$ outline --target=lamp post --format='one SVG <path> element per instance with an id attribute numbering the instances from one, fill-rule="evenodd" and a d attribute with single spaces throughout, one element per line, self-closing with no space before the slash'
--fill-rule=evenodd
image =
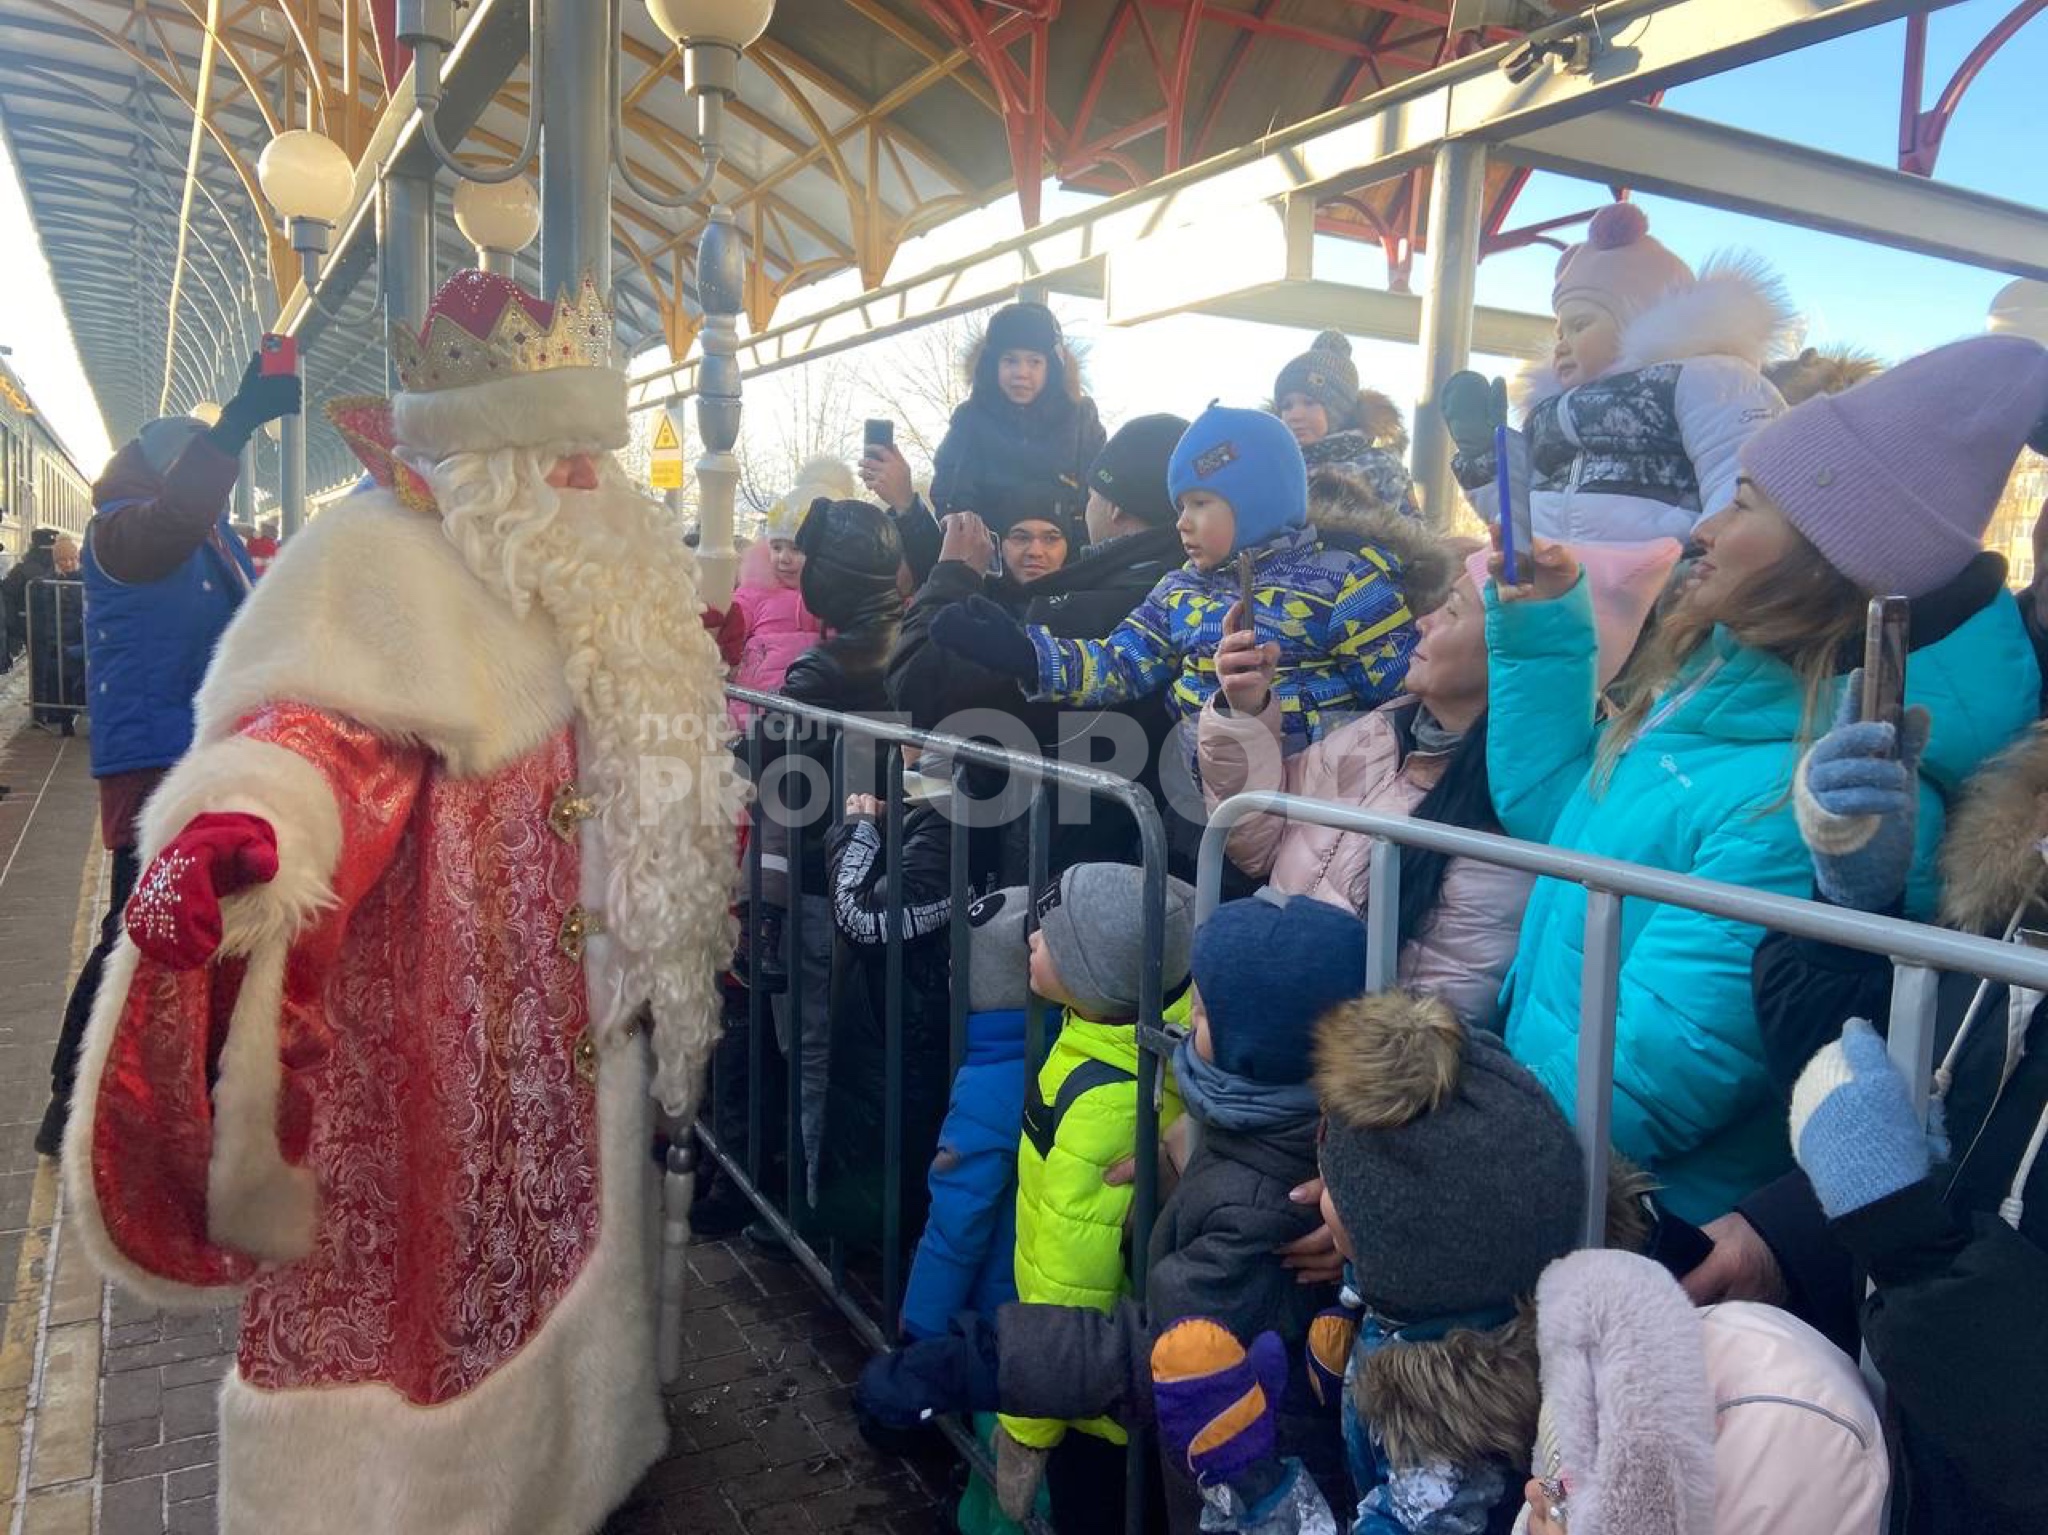
<path id="1" fill-rule="evenodd" d="M 621 178 L 636 195 L 670 208 L 709 196 L 712 201 L 698 247 L 696 269 L 698 297 L 704 320 L 700 333 L 702 357 L 695 414 L 704 451 L 698 462 L 700 595 L 711 607 L 722 608 L 731 600 L 737 561 L 733 543 L 734 508 L 740 469 L 735 452 L 743 412 L 737 322 L 743 307 L 745 252 L 731 209 L 716 198 L 715 179 L 723 154 L 724 106 L 737 92 L 740 55 L 764 33 L 774 12 L 774 0 L 645 0 L 652 21 L 684 53 L 685 87 L 697 108 L 697 139 L 703 164 L 702 181 L 679 200 L 651 196 L 627 164 L 618 105 L 618 65 L 614 61 L 611 93 L 615 165 Z"/>
<path id="2" fill-rule="evenodd" d="M 541 220 L 540 200 L 530 181 L 522 176 L 496 183 L 460 180 L 453 198 L 454 219 L 462 235 L 476 248 L 476 266 L 481 270 L 509 276 L 513 273 L 515 254 L 529 246 L 539 232 Z"/>
<path id="3" fill-rule="evenodd" d="M 353 194 L 354 169 L 345 152 L 325 135 L 304 128 L 275 135 L 259 158 L 257 173 L 266 200 L 285 222 L 288 240 L 299 259 L 301 280 L 310 300 L 318 283 L 321 264 L 331 245 L 335 223 L 346 210 Z M 283 537 L 288 540 L 303 527 L 305 516 L 305 423 L 303 413 L 283 418 L 280 487 Z"/>

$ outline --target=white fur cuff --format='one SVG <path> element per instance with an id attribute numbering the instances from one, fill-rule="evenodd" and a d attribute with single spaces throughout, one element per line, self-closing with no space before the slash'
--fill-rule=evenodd
<path id="1" fill-rule="evenodd" d="M 276 836 L 279 868 L 275 878 L 222 901 L 223 954 L 248 954 L 260 945 L 288 940 L 332 902 L 331 879 L 339 857 L 342 832 L 338 808 L 327 780 L 309 761 L 284 746 L 244 737 L 233 736 L 192 749 L 152 796 L 143 815 L 141 849 L 146 866 L 194 817 L 209 813 L 246 813 L 267 821 Z"/>

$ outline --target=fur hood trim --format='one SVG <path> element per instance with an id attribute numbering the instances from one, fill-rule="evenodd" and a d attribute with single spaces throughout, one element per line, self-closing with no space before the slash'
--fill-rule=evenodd
<path id="1" fill-rule="evenodd" d="M 1063 337 L 1058 350 L 1057 360 L 1060 366 L 1065 395 L 1077 406 L 1085 395 L 1085 368 L 1082 360 Z M 963 380 L 971 397 L 986 348 L 987 334 L 985 324 L 976 326 L 961 350 L 960 363 Z"/>
<path id="2" fill-rule="evenodd" d="M 1365 388 L 1359 391 L 1356 409 L 1355 429 L 1364 434 L 1373 445 L 1397 453 L 1405 453 L 1411 443 L 1403 414 L 1390 397 L 1377 390 Z"/>
<path id="3" fill-rule="evenodd" d="M 1778 389 L 1788 408 L 1815 396 L 1839 394 L 1880 374 L 1886 365 L 1875 356 L 1860 349 L 1838 344 L 1824 348 L 1807 347 L 1797 355 L 1769 364 L 1764 371 L 1769 381 Z"/>
<path id="4" fill-rule="evenodd" d="M 1692 284 L 1673 289 L 1635 319 L 1623 333 L 1619 360 L 1605 377 L 1648 366 L 1708 356 L 1729 356 L 1759 369 L 1791 344 L 1798 318 L 1782 281 L 1761 258 L 1750 253 L 1711 257 Z M 1548 357 L 1534 362 L 1515 380 L 1513 393 L 1521 410 L 1562 390 Z"/>
<path id="5" fill-rule="evenodd" d="M 1951 820 L 1939 855 L 1943 881 L 1942 920 L 1950 926 L 1969 931 L 1990 930 L 2002 932 L 2021 902 L 2048 894 L 2048 865 L 2039 844 L 2048 836 L 2048 726 L 2038 726 L 1986 765 L 1970 782 Z"/>
<path id="6" fill-rule="evenodd" d="M 1355 1377 L 1356 1404 L 1395 1465 L 1412 1466 L 1439 1460 L 1466 1467 L 1482 1461 L 1504 1461 L 1517 1468 L 1528 1465 L 1536 1435 L 1540 1403 L 1537 1329 L 1534 1308 L 1525 1304 L 1508 1324 L 1487 1331 L 1460 1329 L 1435 1342 L 1392 1342 L 1363 1359 Z"/>
<path id="7" fill-rule="evenodd" d="M 537 748 L 575 717 L 564 658 L 551 621 L 537 605 L 523 619 L 471 575 L 437 519 L 409 511 L 382 489 L 357 492 L 336 504 L 289 542 L 225 631 L 196 702 L 198 743 L 225 739 L 242 719 L 268 703 L 294 702 L 352 718 L 387 739 L 426 746 L 457 776 L 484 774 Z"/>
<path id="8" fill-rule="evenodd" d="M 1342 541 L 1367 543 L 1397 557 L 1402 567 L 1401 585 L 1412 613 L 1421 614 L 1441 604 L 1461 573 L 1463 553 L 1426 525 L 1387 505 L 1363 476 L 1337 466 L 1325 466 L 1310 473 L 1308 519 L 1319 534 Z"/>

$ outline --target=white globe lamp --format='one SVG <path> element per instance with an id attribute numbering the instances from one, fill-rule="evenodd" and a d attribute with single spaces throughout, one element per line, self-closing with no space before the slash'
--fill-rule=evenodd
<path id="1" fill-rule="evenodd" d="M 265 146 L 256 168 L 263 193 L 276 212 L 288 221 L 307 220 L 332 225 L 345 213 L 353 195 L 355 170 L 345 151 L 323 134 L 306 128 L 279 133 Z"/>
<path id="2" fill-rule="evenodd" d="M 539 197 L 530 181 L 522 176 L 496 184 L 465 180 L 458 182 L 453 199 L 454 217 L 460 232 L 476 249 L 479 269 L 510 274 L 514 254 L 530 245 L 539 232 L 541 217 Z"/>
<path id="3" fill-rule="evenodd" d="M 774 0 L 647 0 L 647 9 L 656 26 L 676 44 L 716 43 L 740 50 L 752 45 L 765 32 L 774 11 Z"/>
<path id="4" fill-rule="evenodd" d="M 1994 333 L 2021 335 L 2048 345 L 2048 282 L 2022 277 L 2006 285 L 1993 299 L 1987 317 L 1987 328 Z"/>

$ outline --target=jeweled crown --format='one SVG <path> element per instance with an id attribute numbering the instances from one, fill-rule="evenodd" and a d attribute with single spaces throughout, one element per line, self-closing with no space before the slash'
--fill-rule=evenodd
<path id="1" fill-rule="evenodd" d="M 451 276 L 435 296 L 417 338 L 405 326 L 393 326 L 392 351 L 402 390 L 413 393 L 442 391 L 569 367 L 613 367 L 613 325 L 610 310 L 587 274 L 574 296 L 564 290 L 552 305 L 539 300 L 502 275 L 466 269 Z"/>

